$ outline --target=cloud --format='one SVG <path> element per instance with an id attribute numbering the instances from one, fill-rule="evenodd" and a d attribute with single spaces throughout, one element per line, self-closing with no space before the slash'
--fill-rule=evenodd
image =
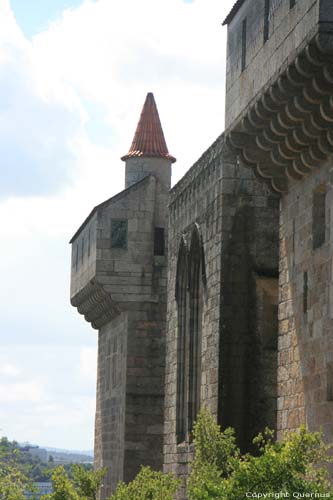
<path id="1" fill-rule="evenodd" d="M 43 396 L 43 387 L 40 381 L 33 380 L 31 381 L 15 383 L 0 383 L 0 403 L 25 402 L 36 402 L 40 401 Z"/>
<path id="2" fill-rule="evenodd" d="M 28 441 L 51 446 L 80 449 L 92 447 L 94 422 L 95 404 L 96 370 L 89 373 L 89 367 L 96 357 L 96 348 L 86 345 L 81 349 L 63 344 L 47 349 L 44 344 L 36 345 L 23 344 L 19 346 L 3 346 L 0 353 L 0 425 L 5 436 L 20 441 Z M 15 380 L 8 374 L 13 372 L 13 368 L 20 366 L 20 373 L 16 373 Z"/>
<path id="3" fill-rule="evenodd" d="M 74 93 L 57 79 L 52 79 L 36 61 L 35 52 L 30 42 L 25 39 L 16 24 L 13 14 L 6 8 L 1 8 L 0 13 L 0 23 L 7 28 L 0 31 L 0 93 L 1 97 L 0 112 L 0 164 L 1 174 L 0 197 L 15 195 L 37 195 L 55 192 L 68 181 L 68 172 L 76 158 L 70 142 L 81 130 L 85 118 L 84 111 Z"/>
<path id="4" fill-rule="evenodd" d="M 4 364 L 0 364 L 0 376 L 11 377 L 17 377 L 20 373 L 21 372 L 19 368 L 14 364 L 8 363 L 2 363 Z"/>
<path id="5" fill-rule="evenodd" d="M 70 261 L 68 240 L 93 207 L 124 188 L 124 165 L 119 158 L 128 151 L 147 91 L 154 91 L 170 153 L 179 158 L 173 169 L 175 183 L 223 129 L 224 97 L 225 34 L 220 24 L 234 0 L 221 4 L 220 0 L 199 0 L 186 4 L 180 0 L 98 1 L 85 0 L 81 6 L 67 11 L 44 31 L 30 40 L 26 39 L 16 22 L 7 0 L 0 0 L 0 169 L 1 173 L 0 206 L 2 257 L 0 264 L 2 283 L 0 291 L 2 342 L 0 353 L 0 399 L 7 404 L 0 405 L 0 424 L 8 437 L 61 447 L 90 448 L 92 443 L 96 376 L 96 334 L 69 304 L 69 283 Z"/>
<path id="6" fill-rule="evenodd" d="M 47 31 L 41 33 L 34 38 L 33 45 L 36 57 L 47 71 L 54 72 L 73 87 L 84 100 L 100 105 L 104 110 L 104 115 L 100 115 L 101 122 L 110 127 L 110 145 L 113 155 L 113 171 L 115 175 L 120 156 L 126 152 L 130 144 L 146 93 L 153 90 L 156 98 L 169 148 L 178 159 L 175 169 L 175 180 L 179 178 L 223 130 L 225 50 L 223 46 L 225 31 L 220 24 L 232 0 L 222 5 L 219 0 L 197 0 L 189 5 L 179 0 L 153 0 L 112 2 L 105 0 L 94 2 L 87 0 L 79 8 L 66 11 L 61 21 L 54 22 Z"/>
<path id="7" fill-rule="evenodd" d="M 84 379 L 88 379 L 94 381 L 96 380 L 97 366 L 97 353 L 95 348 L 89 347 L 82 347 L 80 350 L 80 374 Z"/>

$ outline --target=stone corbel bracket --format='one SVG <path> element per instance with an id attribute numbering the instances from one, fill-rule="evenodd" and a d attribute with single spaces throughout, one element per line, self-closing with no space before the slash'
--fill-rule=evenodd
<path id="1" fill-rule="evenodd" d="M 118 306 L 107 291 L 98 283 L 94 280 L 91 280 L 88 284 L 73 297 L 71 299 L 71 304 L 77 308 L 78 312 L 84 316 L 94 329 L 99 329 L 118 315 L 120 311 Z"/>
<path id="2" fill-rule="evenodd" d="M 280 193 L 287 192 L 289 179 L 298 180 L 315 170 L 333 153 L 333 32 L 318 33 L 315 37 L 259 99 L 237 126 L 227 135 L 227 141 L 231 147 L 240 151 L 243 161 L 250 166 L 255 167 L 258 175 L 268 180 L 273 190 Z"/>

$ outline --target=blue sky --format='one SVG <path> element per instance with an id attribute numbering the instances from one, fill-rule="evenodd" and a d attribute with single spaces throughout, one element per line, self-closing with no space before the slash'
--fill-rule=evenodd
<path id="1" fill-rule="evenodd" d="M 198 0 L 189 2 L 181 0 L 95 0 L 0 0 L 0 159 L 1 179 L 0 190 L 1 250 L 0 271 L 2 278 L 0 293 L 0 429 L 8 438 L 61 448 L 88 449 L 93 447 L 93 435 L 96 375 L 96 347 L 97 335 L 69 303 L 70 238 L 94 206 L 124 188 L 124 165 L 120 158 L 129 148 L 147 91 L 154 92 L 170 153 L 178 158 L 173 171 L 173 182 L 177 181 L 223 130 L 224 100 L 225 32 L 221 23 L 234 1 Z"/>
<path id="2" fill-rule="evenodd" d="M 82 0 L 34 0 L 30 1 L 24 0 L 11 0 L 10 3 L 17 22 L 26 36 L 30 38 L 38 33 L 47 29 L 50 23 L 61 18 L 62 12 L 66 9 L 77 7 L 82 4 Z"/>

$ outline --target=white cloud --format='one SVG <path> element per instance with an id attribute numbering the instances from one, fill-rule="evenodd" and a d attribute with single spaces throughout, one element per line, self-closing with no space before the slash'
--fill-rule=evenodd
<path id="1" fill-rule="evenodd" d="M 43 386 L 41 382 L 37 380 L 32 380 L 32 381 L 12 383 L 0 383 L 0 403 L 6 403 L 21 402 L 23 401 L 32 403 L 40 401 L 43 396 Z"/>
<path id="2" fill-rule="evenodd" d="M 21 372 L 19 368 L 14 364 L 8 363 L 2 363 L 4 364 L 0 364 L 0 376 L 11 377 L 17 377 Z"/>
<path id="3" fill-rule="evenodd" d="M 49 30 L 34 37 L 33 46 L 37 57 L 49 72 L 56 72 L 85 99 L 100 105 L 104 112 L 104 122 L 110 126 L 110 145 L 114 154 L 113 172 L 119 164 L 119 158 L 129 147 L 146 91 L 154 91 L 170 151 L 179 159 L 175 169 L 175 179 L 178 171 L 184 172 L 210 144 L 223 129 L 224 87 L 225 31 L 220 24 L 232 0 L 223 4 L 218 0 L 197 0 L 191 4 L 186 4 L 180 0 L 145 0 L 138 2 L 127 0 L 120 2 L 101 0 L 94 2 L 87 0 L 81 7 L 66 12 L 61 22 L 54 23 Z"/>
<path id="4" fill-rule="evenodd" d="M 94 381 L 96 380 L 97 366 L 97 352 L 95 348 L 89 347 L 82 347 L 80 350 L 80 374 L 84 379 L 88 379 Z"/>
<path id="5" fill-rule="evenodd" d="M 0 400 L 7 403 L 0 408 L 1 426 L 9 437 L 47 444 L 83 448 L 92 446 L 96 360 L 96 335 L 69 304 L 69 238 L 94 206 L 123 188 L 124 165 L 119 159 L 130 145 L 147 91 L 154 91 L 170 153 L 179 158 L 173 169 L 176 182 L 223 129 L 225 35 L 220 23 L 234 1 L 198 0 L 188 5 L 179 0 L 125 0 L 118 2 L 112 0 L 86 1 L 79 7 L 65 12 L 62 18 L 29 42 L 15 22 L 8 0 L 0 0 L 0 160 L 1 182 L 0 191 L 1 253 L 0 270 L 2 278 L 0 293 L 2 340 L 2 353 L 6 345 L 7 358 L 0 358 L 0 374 L 16 380 L 1 380 Z M 15 375 L 14 364 L 22 372 Z M 32 347 L 18 345 L 29 342 Z"/>

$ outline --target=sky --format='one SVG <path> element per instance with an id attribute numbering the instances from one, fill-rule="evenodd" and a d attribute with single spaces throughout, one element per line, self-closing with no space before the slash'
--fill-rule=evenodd
<path id="1" fill-rule="evenodd" d="M 224 110 L 226 33 L 221 24 L 235 0 L 11 0 L 0 0 L 0 238 L 1 248 L 0 271 L 2 282 L 0 295 L 0 434 L 20 442 L 27 441 L 44 446 L 81 450 L 93 449 L 96 374 L 97 334 L 69 303 L 70 255 L 69 240 L 93 207 L 124 188 L 124 164 L 120 159 L 129 149 L 147 92 L 154 93 L 169 151 L 177 160 L 173 167 L 173 184 L 178 181 L 224 129 Z"/>

